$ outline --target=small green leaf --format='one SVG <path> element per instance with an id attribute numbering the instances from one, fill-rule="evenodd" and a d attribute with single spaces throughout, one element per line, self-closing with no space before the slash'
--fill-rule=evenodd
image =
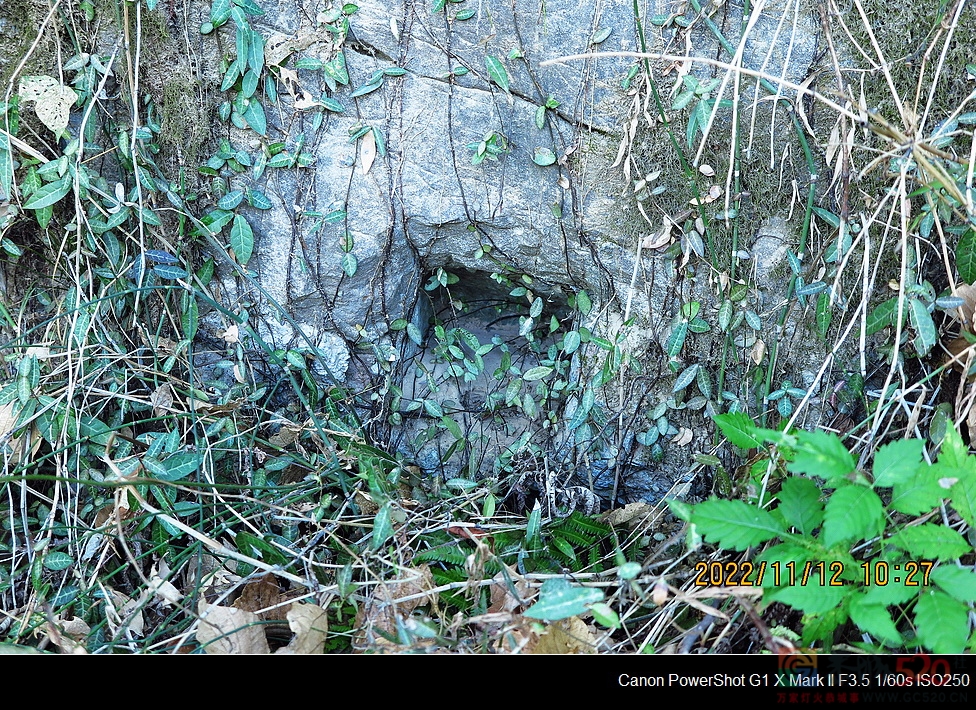
<path id="1" fill-rule="evenodd" d="M 548 579 L 540 589 L 539 600 L 522 615 L 527 617 L 549 621 L 557 621 L 586 613 L 589 609 L 589 605 L 604 602 L 604 593 L 601 589 L 574 586 L 564 579 Z"/>
<path id="2" fill-rule="evenodd" d="M 409 339 L 417 345 L 422 345 L 422 335 L 420 329 L 413 323 L 408 322 L 405 327 Z"/>
<path id="3" fill-rule="evenodd" d="M 676 357 L 681 351 L 687 335 L 688 329 L 688 323 L 685 321 L 681 321 L 674 326 L 666 342 L 665 347 L 666 354 L 671 357 Z"/>
<path id="4" fill-rule="evenodd" d="M 621 623 L 618 615 L 609 605 L 603 602 L 599 602 L 590 605 L 589 609 L 596 621 L 607 628 L 616 629 L 621 628 Z"/>
<path id="5" fill-rule="evenodd" d="M 63 552 L 57 551 L 53 551 L 44 556 L 43 566 L 47 569 L 53 571 L 62 571 L 74 564 L 74 559 L 69 555 Z"/>
<path id="6" fill-rule="evenodd" d="M 392 537 L 394 532 L 391 513 L 392 503 L 388 501 L 379 510 L 374 518 L 372 538 L 370 544 L 370 549 L 374 551 L 378 550 Z"/>
<path id="7" fill-rule="evenodd" d="M 817 301 L 815 319 L 818 332 L 822 338 L 826 338 L 831 324 L 833 314 L 830 305 L 830 296 L 828 292 L 823 292 L 819 294 Z"/>
<path id="8" fill-rule="evenodd" d="M 582 290 L 576 294 L 576 306 L 578 311 L 583 315 L 588 315 L 592 307 L 591 301 L 586 291 Z"/>
<path id="9" fill-rule="evenodd" d="M 476 13 L 475 9 L 469 9 L 460 11 L 455 15 L 453 19 L 457 21 L 465 21 L 473 17 Z"/>
<path id="10" fill-rule="evenodd" d="M 507 70 L 501 60 L 492 55 L 486 55 L 485 60 L 486 67 L 490 78 L 501 88 L 507 93 L 510 91 L 510 79 Z"/>
<path id="11" fill-rule="evenodd" d="M 676 393 L 684 389 L 694 381 L 700 368 L 699 364 L 693 364 L 683 370 L 679 376 L 676 379 L 672 388 L 672 393 Z"/>
<path id="12" fill-rule="evenodd" d="M 246 219 L 241 215 L 235 215 L 230 235 L 230 245 L 233 250 L 238 262 L 242 267 L 246 265 L 252 255 L 254 244 L 254 238 L 252 230 Z"/>
<path id="13" fill-rule="evenodd" d="M 605 41 L 609 37 L 612 32 L 612 28 L 602 28 L 597 30 L 594 34 L 591 39 L 591 45 L 598 45 Z"/>
<path id="14" fill-rule="evenodd" d="M 267 123 L 265 113 L 260 101 L 255 98 L 249 100 L 248 105 L 243 114 L 244 119 L 250 128 L 260 135 L 264 136 L 267 132 Z"/>
<path id="15" fill-rule="evenodd" d="M 552 372 L 554 368 L 549 366 L 536 366 L 526 371 L 523 375 L 523 379 L 530 382 L 540 380 L 546 377 Z"/>
<path id="16" fill-rule="evenodd" d="M 533 157 L 533 162 L 542 167 L 553 165 L 557 160 L 556 156 L 551 149 L 544 147 L 537 147 L 534 152 Z"/>
<path id="17" fill-rule="evenodd" d="M 911 320 L 918 334 L 916 346 L 919 355 L 924 356 L 934 347 L 938 340 L 938 336 L 936 327 L 926 305 L 918 299 L 910 297 L 909 301 Z"/>
<path id="18" fill-rule="evenodd" d="M 350 278 L 354 276 L 358 267 L 358 261 L 355 255 L 351 251 L 343 254 L 340 261 L 340 265 L 344 273 Z"/>
<path id="19" fill-rule="evenodd" d="M 244 192 L 241 190 L 234 190 L 224 195 L 217 203 L 218 208 L 225 210 L 233 210 L 241 203 L 244 197 Z"/>

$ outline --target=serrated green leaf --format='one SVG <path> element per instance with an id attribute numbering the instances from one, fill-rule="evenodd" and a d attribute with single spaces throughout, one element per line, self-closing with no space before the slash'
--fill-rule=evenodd
<path id="1" fill-rule="evenodd" d="M 820 487 L 811 479 L 802 477 L 791 477 L 783 482 L 781 490 L 778 496 L 780 503 L 777 509 L 787 522 L 801 533 L 809 536 L 823 522 L 823 505 L 820 501 L 821 493 Z"/>
<path id="2" fill-rule="evenodd" d="M 692 521 L 707 540 L 726 549 L 743 550 L 774 538 L 786 532 L 780 522 L 766 510 L 760 509 L 737 500 L 710 499 L 693 507 Z"/>
<path id="3" fill-rule="evenodd" d="M 940 504 L 943 498 L 947 496 L 949 492 L 940 485 L 939 480 L 940 476 L 936 467 L 919 465 L 915 470 L 913 474 L 904 481 L 896 483 L 893 488 L 891 501 L 888 506 L 893 510 L 912 515 L 920 515 L 928 512 Z"/>
<path id="4" fill-rule="evenodd" d="M 929 576 L 929 582 L 937 585 L 948 594 L 959 601 L 966 602 L 976 601 L 976 574 L 970 569 L 944 564 L 933 570 Z"/>
<path id="5" fill-rule="evenodd" d="M 510 91 L 510 79 L 507 70 L 501 60 L 492 55 L 486 55 L 485 60 L 486 67 L 490 78 L 501 88 L 507 93 Z"/>
<path id="6" fill-rule="evenodd" d="M 884 520 L 884 505 L 876 493 L 866 486 L 847 485 L 835 490 L 825 505 L 823 528 L 823 542 L 828 546 L 873 538 L 882 531 Z"/>
<path id="7" fill-rule="evenodd" d="M 924 447 L 924 442 L 916 439 L 894 441 L 880 448 L 876 453 L 872 469 L 875 486 L 888 487 L 904 482 L 910 479 L 920 465 L 928 465 L 920 463 Z"/>
<path id="8" fill-rule="evenodd" d="M 792 472 L 821 477 L 830 483 L 836 479 L 846 476 L 855 470 L 856 466 L 855 460 L 836 435 L 821 431 L 810 432 L 798 431 L 794 459 L 787 467 Z"/>
<path id="9" fill-rule="evenodd" d="M 972 552 L 973 548 L 960 533 L 953 529 L 939 524 L 926 523 L 919 525 L 909 526 L 890 536 L 886 541 L 918 557 L 943 561 L 951 560 Z"/>
<path id="10" fill-rule="evenodd" d="M 246 265 L 252 255 L 254 244 L 254 238 L 252 229 L 246 219 L 241 215 L 236 215 L 233 222 L 233 226 L 230 233 L 230 245 L 233 250 L 238 262 L 242 267 Z"/>
<path id="11" fill-rule="evenodd" d="M 809 574 L 805 584 L 801 584 L 802 574 L 806 564 L 797 561 L 796 566 L 797 570 L 793 585 L 788 583 L 790 574 L 786 573 L 781 575 L 781 580 L 786 585 L 766 592 L 763 596 L 764 600 L 781 602 L 810 615 L 823 614 L 840 607 L 845 596 L 849 593 L 849 589 L 844 586 L 833 586 L 829 584 L 831 574 L 826 574 L 826 580 L 821 579 L 819 572 Z M 820 581 L 828 581 L 827 585 L 822 585 Z M 770 574 L 767 568 L 766 575 Z"/>
<path id="12" fill-rule="evenodd" d="M 588 611 L 588 605 L 604 601 L 604 593 L 601 589 L 574 586 L 564 579 L 550 579 L 545 582 L 540 590 L 539 600 L 522 614 L 526 617 L 551 621 L 555 621 L 581 615 Z"/>
<path id="13" fill-rule="evenodd" d="M 721 414 L 715 417 L 715 422 L 729 441 L 740 448 L 747 450 L 759 447 L 762 441 L 759 434 L 760 430 L 748 415 L 742 412 Z"/>
<path id="14" fill-rule="evenodd" d="M 881 604 L 873 604 L 866 601 L 864 595 L 860 595 L 851 602 L 849 609 L 851 620 L 863 631 L 870 634 L 891 645 L 902 645 L 904 641 L 885 606 Z"/>
<path id="15" fill-rule="evenodd" d="M 915 624 L 919 640 L 934 653 L 947 654 L 959 654 L 964 651 L 969 634 L 968 609 L 966 605 L 937 590 L 929 589 L 923 591 L 915 608 Z"/>

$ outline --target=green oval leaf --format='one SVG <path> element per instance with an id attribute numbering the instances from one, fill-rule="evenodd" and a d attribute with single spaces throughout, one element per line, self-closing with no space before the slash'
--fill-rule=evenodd
<path id="1" fill-rule="evenodd" d="M 485 60 L 486 67 L 490 78 L 501 88 L 507 93 L 509 93 L 510 87 L 510 79 L 507 70 L 502 62 L 496 57 L 492 55 L 486 55 Z"/>
<path id="2" fill-rule="evenodd" d="M 238 262 L 242 267 L 246 265 L 252 255 L 254 243 L 254 238 L 252 230 L 249 224 L 244 217 L 240 215 L 235 215 L 233 225 L 230 235 L 230 245 L 233 250 Z"/>

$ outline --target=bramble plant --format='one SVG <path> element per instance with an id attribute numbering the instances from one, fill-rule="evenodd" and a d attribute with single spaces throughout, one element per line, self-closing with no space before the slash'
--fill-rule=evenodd
<path id="1" fill-rule="evenodd" d="M 936 653 L 960 653 L 973 645 L 969 606 L 976 598 L 976 574 L 960 561 L 973 554 L 973 545 L 956 528 L 961 523 L 972 527 L 976 522 L 976 460 L 950 422 L 935 463 L 924 461 L 925 443 L 917 439 L 902 439 L 878 448 L 870 470 L 863 469 L 835 434 L 819 431 L 783 432 L 759 428 L 743 412 L 717 416 L 717 423 L 730 442 L 743 449 L 762 449 L 772 462 L 785 461 L 787 472 L 775 493 L 762 494 L 752 501 L 713 499 L 693 506 L 672 501 L 672 509 L 708 541 L 726 550 L 743 551 L 765 545 L 750 561 L 728 564 L 717 576 L 703 569 L 698 583 L 708 585 L 753 585 L 764 588 L 763 600 L 780 602 L 804 613 L 803 644 L 820 643 L 829 651 L 835 631 L 849 620 L 867 636 L 866 649 L 925 647 Z"/>

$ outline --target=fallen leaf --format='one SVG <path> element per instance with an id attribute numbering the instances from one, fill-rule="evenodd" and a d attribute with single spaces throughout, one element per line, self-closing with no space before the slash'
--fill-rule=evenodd
<path id="1" fill-rule="evenodd" d="M 624 526 L 633 527 L 629 524 L 635 521 L 641 522 L 655 512 L 655 507 L 643 501 L 638 501 L 609 511 L 603 515 L 602 519 L 607 523 L 613 526 L 618 527 Z"/>
<path id="2" fill-rule="evenodd" d="M 319 654 L 323 652 L 328 630 L 328 617 L 326 611 L 317 605 L 308 603 L 293 603 L 287 614 L 287 619 L 290 627 L 295 636 L 286 647 L 277 650 L 275 654 Z"/>
<path id="3" fill-rule="evenodd" d="M 397 638 L 397 616 L 402 621 L 421 605 L 429 604 L 436 605 L 436 594 L 427 594 L 435 585 L 429 566 L 425 564 L 418 567 L 402 567 L 396 579 L 386 580 L 377 585 L 372 594 L 361 606 L 354 626 L 357 630 L 355 645 L 360 648 L 375 648 L 391 645 L 379 632 Z"/>
<path id="4" fill-rule="evenodd" d="M 164 383 L 157 388 L 150 396 L 150 402 L 153 408 L 154 416 L 161 416 L 172 410 L 174 400 L 172 386 L 168 383 Z"/>
<path id="5" fill-rule="evenodd" d="M 35 112 L 43 124 L 59 138 L 68 125 L 70 109 L 79 97 L 71 88 L 63 85 L 53 77 L 45 75 L 21 77 L 19 88 L 19 93 L 22 101 L 35 101 Z"/>
<path id="6" fill-rule="evenodd" d="M 237 323 L 230 325 L 226 330 L 218 330 L 217 333 L 218 337 L 222 338 L 226 343 L 231 344 L 239 343 L 239 327 Z"/>
<path id="7" fill-rule="evenodd" d="M 278 584 L 273 574 L 269 573 L 245 585 L 240 596 L 232 603 L 235 608 L 257 614 L 262 621 L 285 621 L 288 606 L 281 606 L 283 598 Z"/>
<path id="8" fill-rule="evenodd" d="M 201 613 L 201 617 L 196 634 L 197 640 L 208 654 L 270 654 L 270 649 L 263 629 L 256 614 L 236 608 L 213 605 Z M 206 602 L 201 602 L 201 606 L 206 606 Z"/>
<path id="9" fill-rule="evenodd" d="M 596 640 L 590 628 L 578 617 L 570 617 L 547 626 L 545 632 L 540 635 L 538 640 L 527 653 L 533 654 L 596 654 Z"/>
<path id="10" fill-rule="evenodd" d="M 690 443 L 693 439 L 693 433 L 691 429 L 686 427 L 681 427 L 678 434 L 672 439 L 672 443 L 678 446 L 684 446 Z"/>
<path id="11" fill-rule="evenodd" d="M 707 177 L 713 177 L 715 174 L 715 169 L 710 165 L 706 164 L 702 164 L 698 169 L 701 174 Z"/>

